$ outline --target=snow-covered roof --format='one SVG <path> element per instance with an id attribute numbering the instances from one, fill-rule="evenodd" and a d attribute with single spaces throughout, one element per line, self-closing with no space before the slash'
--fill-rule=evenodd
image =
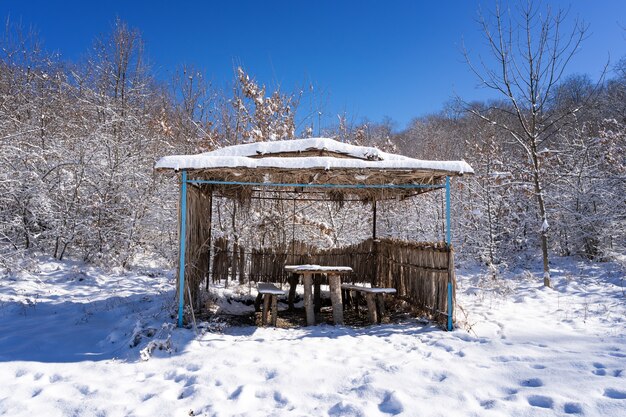
<path id="1" fill-rule="evenodd" d="M 268 142 L 260 142 L 230 146 L 213 151 L 194 155 L 178 155 L 166 156 L 157 161 L 155 168 L 180 170 L 185 169 L 253 168 L 302 169 L 321 169 L 325 170 L 346 169 L 412 170 L 429 171 L 440 171 L 460 175 L 473 173 L 471 166 L 464 161 L 437 161 L 421 160 L 384 152 L 376 148 L 352 145 L 327 138 L 302 139 Z M 320 151 L 324 156 L 310 155 L 315 151 Z M 301 153 L 307 153 L 306 157 L 297 155 Z M 282 156 L 271 156 L 279 153 Z"/>

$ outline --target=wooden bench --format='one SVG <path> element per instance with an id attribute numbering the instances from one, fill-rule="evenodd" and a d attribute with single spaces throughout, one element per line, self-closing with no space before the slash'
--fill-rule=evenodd
<path id="1" fill-rule="evenodd" d="M 271 303 L 271 320 L 272 326 L 276 327 L 277 321 L 277 297 L 280 295 L 284 295 L 287 293 L 280 289 L 273 284 L 269 283 L 258 283 L 257 287 L 258 291 L 258 297 L 263 297 L 262 321 L 262 325 L 265 326 L 267 322 L 270 305 Z"/>
<path id="2" fill-rule="evenodd" d="M 366 299 L 368 313 L 368 317 L 371 323 L 380 323 L 385 313 L 384 302 L 384 294 L 394 294 L 398 291 L 394 288 L 389 288 L 367 287 L 359 285 L 345 284 L 341 285 L 344 301 L 344 306 L 348 307 L 352 302 L 351 292 L 363 293 Z M 359 311 L 358 298 L 357 296 L 354 304 L 357 312 Z"/>

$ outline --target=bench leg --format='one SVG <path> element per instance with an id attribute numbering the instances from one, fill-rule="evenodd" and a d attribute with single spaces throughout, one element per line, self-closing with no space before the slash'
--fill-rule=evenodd
<path id="1" fill-rule="evenodd" d="M 276 327 L 277 323 L 277 297 L 276 295 L 272 295 L 271 299 L 272 317 L 272 326 Z"/>
<path id="2" fill-rule="evenodd" d="M 385 294 L 381 293 L 376 295 L 376 302 L 378 310 L 378 315 L 377 319 L 378 323 L 381 323 L 385 314 L 384 295 Z"/>
<path id="3" fill-rule="evenodd" d="M 366 294 L 366 299 L 368 311 L 368 317 L 371 324 L 377 323 L 377 318 L 376 303 L 374 298 L 375 294 L 369 293 Z"/>
<path id="4" fill-rule="evenodd" d="M 270 304 L 270 294 L 264 294 L 263 300 L 262 321 L 262 326 L 266 326 Z"/>
<path id="5" fill-rule="evenodd" d="M 259 293 L 258 294 L 254 303 L 255 312 L 260 312 L 261 310 L 261 306 L 263 294 Z"/>
<path id="6" fill-rule="evenodd" d="M 349 309 L 352 305 L 353 300 L 352 299 L 352 294 L 350 290 L 346 289 L 342 289 L 343 300 L 343 304 L 344 310 Z"/>

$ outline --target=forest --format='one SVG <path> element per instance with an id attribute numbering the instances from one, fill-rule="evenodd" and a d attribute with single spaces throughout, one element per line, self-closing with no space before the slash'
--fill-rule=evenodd
<path id="1" fill-rule="evenodd" d="M 0 264 L 10 269 L 34 252 L 60 259 L 71 257 L 102 265 L 129 265 L 140 254 L 149 253 L 173 262 L 176 245 L 177 179 L 153 172 L 154 162 L 163 155 L 203 152 L 238 143 L 322 136 L 429 160 L 467 160 L 477 173 L 453 182 L 453 242 L 461 258 L 486 264 L 495 276 L 504 268 L 544 257 L 546 272 L 549 256 L 576 255 L 603 262 L 626 249 L 626 58 L 607 63 L 601 79 L 564 71 L 569 59 L 583 43 L 586 27 L 578 26 L 561 38 L 555 37 L 560 16 L 548 16 L 541 22 L 536 51 L 549 57 L 542 64 L 532 61 L 533 54 L 511 58 L 517 47 L 488 29 L 505 22 L 497 14 L 495 22 L 482 21 L 488 41 L 493 42 L 495 66 L 466 54 L 468 68 L 476 73 L 477 81 L 502 93 L 499 99 L 479 103 L 454 96 L 441 111 L 413 119 L 406 128 L 398 130 L 391 118 L 382 121 L 356 120 L 349 114 L 338 114 L 334 125 L 317 125 L 322 101 L 313 85 L 287 92 L 278 85 L 261 85 L 247 68 L 235 67 L 230 85 L 214 86 L 205 71 L 182 64 L 167 81 L 157 78 L 145 50 L 140 31 L 117 19 L 108 34 L 98 37 L 79 62 L 69 62 L 45 49 L 35 32 L 8 21 L 1 39 L 0 91 Z M 232 203 L 218 200 L 216 236 L 232 237 L 253 244 L 292 239 L 278 230 L 292 229 L 295 240 L 316 236 L 321 247 L 353 243 L 368 235 L 369 209 L 358 203 L 339 206 L 326 203 L 304 207 L 292 218 L 284 214 L 291 209 L 276 202 L 235 213 Z M 391 202 L 382 209 L 381 235 L 443 239 L 443 196 L 433 192 L 414 201 Z M 337 232 L 358 218 L 364 226 L 349 234 Z M 267 231 L 262 238 L 254 232 L 262 226 Z M 499 73 L 499 62 L 512 67 Z M 404 220 L 407 210 L 415 214 Z"/>

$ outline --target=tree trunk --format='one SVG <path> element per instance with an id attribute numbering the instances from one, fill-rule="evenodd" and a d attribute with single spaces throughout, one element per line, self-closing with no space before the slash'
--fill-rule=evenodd
<path id="1" fill-rule="evenodd" d="M 536 139 L 531 140 L 531 148 L 533 167 L 533 177 L 535 193 L 537 199 L 541 221 L 540 238 L 543 262 L 544 280 L 544 286 L 551 287 L 549 265 L 548 242 L 547 234 L 549 225 L 547 220 L 547 216 L 541 183 L 539 169 L 539 163 L 537 154 Z"/>

